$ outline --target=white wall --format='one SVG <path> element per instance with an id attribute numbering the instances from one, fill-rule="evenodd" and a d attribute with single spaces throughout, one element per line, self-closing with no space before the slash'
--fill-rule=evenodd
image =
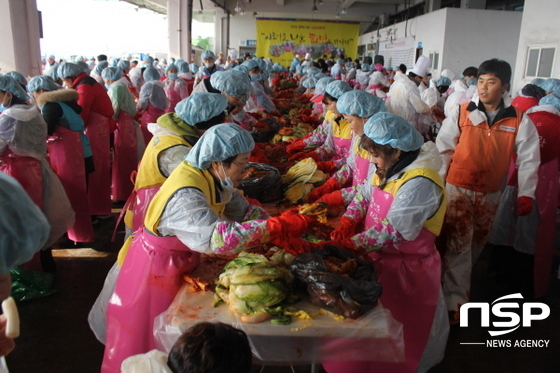
<path id="1" fill-rule="evenodd" d="M 556 48 L 555 58 L 552 70 L 552 77 L 560 78 L 560 5 L 558 0 L 525 0 L 520 36 L 518 46 L 518 51 L 516 61 L 516 68 L 514 72 L 513 89 L 514 93 L 533 79 L 524 77 L 528 47 L 536 45 L 549 45 Z"/>
<path id="2" fill-rule="evenodd" d="M 457 76 L 466 68 L 470 66 L 478 67 L 483 61 L 493 58 L 498 58 L 506 61 L 512 66 L 512 72 L 515 68 L 522 15 L 521 12 L 449 8 L 445 32 L 445 47 L 442 62 L 443 68 L 451 69 Z"/>
<path id="3" fill-rule="evenodd" d="M 248 13 L 243 16 L 237 15 L 230 17 L 230 48 L 239 49 L 241 40 L 256 40 L 256 22 L 254 18 L 251 13 Z"/>

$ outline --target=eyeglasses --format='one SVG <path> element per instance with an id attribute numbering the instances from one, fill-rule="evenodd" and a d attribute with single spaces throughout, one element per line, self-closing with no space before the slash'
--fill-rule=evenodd
<path id="1" fill-rule="evenodd" d="M 239 164 L 235 162 L 232 162 L 232 164 L 233 164 L 240 168 L 243 172 L 247 171 L 250 167 L 249 163 L 248 162 L 243 165 L 244 164 Z"/>

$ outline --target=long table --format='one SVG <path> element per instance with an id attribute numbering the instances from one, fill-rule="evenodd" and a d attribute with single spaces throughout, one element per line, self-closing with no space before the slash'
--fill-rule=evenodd
<path id="1" fill-rule="evenodd" d="M 245 324 L 240 322 L 238 317 L 223 303 L 216 307 L 211 306 L 215 295 L 210 292 L 193 292 L 186 283 L 180 290 L 168 310 L 155 319 L 154 334 L 158 349 L 168 352 L 181 334 L 195 323 L 206 321 L 227 323 L 246 332 L 255 358 L 264 364 L 279 365 L 300 365 L 315 364 L 327 361 L 374 361 L 399 362 L 404 360 L 404 345 L 401 324 L 392 318 L 390 312 L 382 307 L 380 303 L 374 308 L 356 320 L 348 319 L 338 320 L 331 314 L 322 311 L 306 299 L 297 303 L 293 307 L 313 315 L 311 320 L 299 319 L 293 316 L 291 325 L 274 325 L 267 321 L 257 324 Z"/>

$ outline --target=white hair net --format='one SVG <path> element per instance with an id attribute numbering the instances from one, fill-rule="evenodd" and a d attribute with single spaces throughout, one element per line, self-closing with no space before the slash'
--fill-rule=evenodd
<path id="1" fill-rule="evenodd" d="M 165 71 L 166 71 L 166 73 L 171 69 L 173 68 L 177 70 L 178 73 L 179 71 L 177 65 L 173 63 L 169 63 L 171 64 L 168 64 Z"/>
<path id="2" fill-rule="evenodd" d="M 205 132 L 190 151 L 185 158 L 186 161 L 195 167 L 204 170 L 208 169 L 213 161 L 220 162 L 237 155 L 252 151 L 255 144 L 253 139 L 250 133 L 236 124 L 232 123 L 224 123 L 212 127 Z"/>
<path id="3" fill-rule="evenodd" d="M 158 108 L 164 111 L 167 106 L 167 97 L 163 88 L 158 81 L 149 81 L 142 85 L 139 96 L 138 106 L 145 108 L 147 107 L 149 103 Z"/>
<path id="4" fill-rule="evenodd" d="M 27 101 L 30 99 L 27 94 L 21 86 L 15 79 L 10 76 L 4 75 L 0 75 L 0 90 L 11 93 L 22 100 Z"/>
<path id="5" fill-rule="evenodd" d="M 82 61 L 77 61 L 76 64 L 80 66 L 85 73 L 89 75 L 90 71 L 89 65 L 86 62 Z"/>
<path id="6" fill-rule="evenodd" d="M 65 62 L 58 66 L 57 71 L 59 77 L 62 78 L 75 78 L 84 72 L 82 67 L 80 65 L 73 63 L 69 62 Z"/>
<path id="7" fill-rule="evenodd" d="M 316 94 L 320 94 L 324 93 L 326 88 L 328 84 L 334 81 L 335 81 L 335 79 L 331 77 L 324 77 L 320 79 L 319 79 L 316 84 L 315 87 L 315 92 Z"/>
<path id="8" fill-rule="evenodd" d="M 548 92 L 550 91 L 559 92 L 560 94 L 560 79 L 552 78 L 547 78 L 541 86 L 541 88 Z"/>
<path id="9" fill-rule="evenodd" d="M 176 106 L 175 111 L 178 116 L 189 125 L 194 126 L 199 123 L 207 121 L 223 112 L 228 107 L 228 100 L 226 96 L 216 93 L 211 93 L 202 92 L 191 94 L 189 97 L 179 102 Z"/>
<path id="10" fill-rule="evenodd" d="M 50 76 L 40 75 L 41 76 L 36 76 L 30 79 L 27 88 L 29 92 L 34 92 L 40 89 L 47 91 L 52 91 L 60 89 L 61 87 L 55 83 L 55 82 Z"/>
<path id="11" fill-rule="evenodd" d="M 109 63 L 106 61 L 102 61 L 98 63 L 94 69 L 93 73 L 97 75 L 101 75 L 103 70 L 108 67 L 109 67 Z"/>
<path id="12" fill-rule="evenodd" d="M 122 69 L 118 67 L 111 66 L 106 68 L 102 71 L 102 78 L 108 80 L 116 81 L 120 79 L 123 75 Z"/>
<path id="13" fill-rule="evenodd" d="M 189 65 L 184 61 L 178 61 L 175 63 L 179 73 L 186 73 L 190 72 Z"/>
<path id="14" fill-rule="evenodd" d="M 13 78 L 23 87 L 27 86 L 28 83 L 27 80 L 24 75 L 16 71 L 11 71 L 4 74 Z"/>
<path id="15" fill-rule="evenodd" d="M 245 65 L 242 64 L 237 66 L 232 69 L 234 71 L 238 71 L 242 72 L 246 74 L 249 74 L 250 69 Z"/>
<path id="16" fill-rule="evenodd" d="M 367 63 L 362 63 L 361 66 L 361 70 L 365 72 L 367 72 L 371 70 L 371 65 Z"/>
<path id="17" fill-rule="evenodd" d="M 250 89 L 250 84 L 251 82 L 249 77 L 246 73 L 239 70 L 231 70 L 227 71 L 218 71 L 211 75 L 210 82 L 212 86 L 216 89 L 229 95 L 235 97 L 239 97 L 248 94 Z"/>
<path id="18" fill-rule="evenodd" d="M 249 71 L 256 67 L 260 69 L 260 65 L 258 60 L 257 58 L 254 58 L 247 60 L 242 63 L 241 66 L 245 66 L 248 70 Z"/>
<path id="19" fill-rule="evenodd" d="M 154 61 L 153 57 L 149 56 L 147 56 L 144 60 L 144 61 L 148 67 L 151 67 L 153 65 Z"/>
<path id="20" fill-rule="evenodd" d="M 477 85 L 477 78 L 472 77 L 468 79 L 466 83 L 467 85 L 467 87 L 474 86 L 472 85 Z"/>
<path id="21" fill-rule="evenodd" d="M 394 148 L 402 150 L 407 152 L 417 150 L 424 144 L 424 140 L 421 134 L 409 123 L 398 115 L 386 112 L 381 112 L 372 116 L 364 125 L 364 134 L 373 141 L 380 145 L 389 145 Z"/>
<path id="22" fill-rule="evenodd" d="M 335 80 L 327 85 L 325 91 L 328 94 L 337 100 L 345 93 L 353 90 L 351 86 L 347 83 L 343 81 Z"/>
<path id="23" fill-rule="evenodd" d="M 158 81 L 160 79 L 160 75 L 157 69 L 156 69 L 152 67 L 147 67 L 143 73 L 143 77 L 146 82 L 154 80 Z"/>
<path id="24" fill-rule="evenodd" d="M 203 61 L 207 58 L 213 58 L 211 59 L 216 60 L 216 56 L 215 55 L 212 51 L 208 50 L 205 50 L 201 55 L 201 60 Z"/>
<path id="25" fill-rule="evenodd" d="M 130 67 L 130 61 L 123 59 L 118 62 L 117 66 L 123 70 L 124 71 L 128 70 Z"/>
<path id="26" fill-rule="evenodd" d="M 199 66 L 195 63 L 191 63 L 189 66 L 190 69 L 192 73 L 197 73 L 199 69 Z"/>
<path id="27" fill-rule="evenodd" d="M 312 89 L 315 88 L 317 81 L 317 80 L 314 75 L 310 75 L 302 82 L 302 86 L 308 89 Z"/>
<path id="28" fill-rule="evenodd" d="M 535 78 L 529 83 L 538 86 L 542 88 L 543 84 L 545 81 L 545 79 L 541 78 Z"/>
<path id="29" fill-rule="evenodd" d="M 359 90 L 353 90 L 343 94 L 338 100 L 336 106 L 338 111 L 343 114 L 357 116 L 361 118 L 368 118 L 381 111 L 386 111 L 385 105 L 382 99 L 365 91 Z"/>

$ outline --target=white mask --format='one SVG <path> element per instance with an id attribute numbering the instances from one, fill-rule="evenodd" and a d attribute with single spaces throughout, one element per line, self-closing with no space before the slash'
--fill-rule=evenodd
<path id="1" fill-rule="evenodd" d="M 221 198 L 221 203 L 226 203 L 230 202 L 233 198 L 233 194 L 237 191 L 236 190 L 230 177 L 226 175 L 225 170 L 222 163 L 220 163 L 220 165 L 224 174 L 225 178 L 223 181 L 220 177 L 220 180 L 221 184 L 223 191 L 222 189 Z"/>
<path id="2" fill-rule="evenodd" d="M 205 67 L 208 68 L 212 68 L 214 66 L 214 62 L 205 62 Z"/>

